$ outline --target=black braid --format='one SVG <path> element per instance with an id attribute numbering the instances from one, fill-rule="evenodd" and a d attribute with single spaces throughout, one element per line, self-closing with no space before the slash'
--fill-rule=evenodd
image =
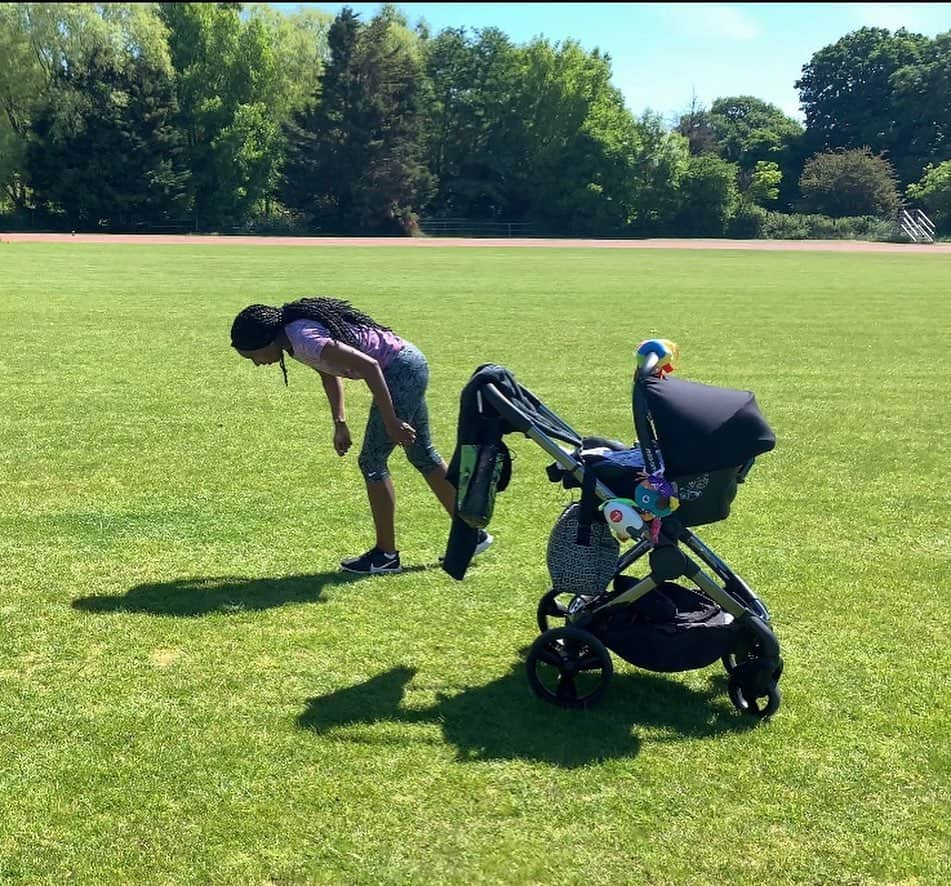
<path id="1" fill-rule="evenodd" d="M 351 327 L 355 326 L 390 331 L 388 327 L 380 324 L 372 318 L 351 306 L 348 302 L 336 299 L 320 297 L 322 298 L 304 298 L 286 304 L 281 308 L 282 326 L 297 320 L 305 319 L 315 321 L 326 327 L 333 339 L 358 348 L 358 342 Z"/>
<path id="2" fill-rule="evenodd" d="M 280 309 L 266 305 L 254 304 L 241 311 L 234 319 L 231 331 L 231 341 L 234 348 L 246 351 L 253 351 L 265 347 L 273 341 L 281 331 L 284 325 Z"/>
<path id="3" fill-rule="evenodd" d="M 352 330 L 353 325 L 389 331 L 389 327 L 381 325 L 367 315 L 354 308 L 347 302 L 330 298 L 305 298 L 285 304 L 282 308 L 259 304 L 249 305 L 236 316 L 231 329 L 231 341 L 234 348 L 244 351 L 253 351 L 267 346 L 273 341 L 288 323 L 302 319 L 314 320 L 326 327 L 332 337 L 353 347 L 358 347 L 358 342 Z M 288 381 L 283 351 L 280 357 L 280 365 L 286 386 Z"/>

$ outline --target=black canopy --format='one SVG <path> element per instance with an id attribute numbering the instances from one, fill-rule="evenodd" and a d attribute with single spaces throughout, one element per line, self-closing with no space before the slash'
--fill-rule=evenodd
<path id="1" fill-rule="evenodd" d="M 642 421 L 637 421 L 639 411 L 649 413 L 657 443 L 664 460 L 666 475 L 670 478 L 742 466 L 753 457 L 774 449 L 775 435 L 758 408 L 754 395 L 750 392 L 706 385 L 679 379 L 652 377 L 638 380 L 634 389 L 634 408 L 639 440 L 643 444 Z"/>

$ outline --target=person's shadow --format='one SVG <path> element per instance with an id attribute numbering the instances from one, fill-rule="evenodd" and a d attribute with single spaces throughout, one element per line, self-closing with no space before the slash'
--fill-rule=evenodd
<path id="1" fill-rule="evenodd" d="M 475 686 L 454 694 L 441 694 L 430 708 L 414 709 L 403 706 L 404 691 L 417 671 L 410 667 L 396 667 L 361 684 L 307 700 L 305 709 L 297 718 L 298 726 L 334 740 L 365 740 L 365 732 L 353 728 L 381 722 L 430 723 L 440 726 L 447 741 L 456 746 L 459 761 L 475 761 L 525 759 L 571 768 L 609 759 L 636 756 L 642 740 L 633 732 L 639 727 L 661 728 L 667 735 L 649 739 L 659 741 L 712 737 L 722 733 L 746 731 L 758 722 L 735 711 L 725 697 L 726 675 L 714 675 L 706 691 L 693 690 L 673 678 L 644 672 L 615 674 L 601 702 L 590 710 L 565 710 L 534 698 L 528 685 L 523 661 L 517 661 L 506 675 L 483 686 Z"/>
<path id="2" fill-rule="evenodd" d="M 196 617 L 214 614 L 231 614 L 269 609 L 287 604 L 325 602 L 321 595 L 328 588 L 364 580 L 368 577 L 337 570 L 320 573 L 251 579 L 233 576 L 181 578 L 165 582 L 139 584 L 122 595 L 92 595 L 76 599 L 71 603 L 74 609 L 95 613 L 123 612 L 146 613 L 162 616 Z M 404 567 L 404 572 L 419 571 L 427 566 Z"/>

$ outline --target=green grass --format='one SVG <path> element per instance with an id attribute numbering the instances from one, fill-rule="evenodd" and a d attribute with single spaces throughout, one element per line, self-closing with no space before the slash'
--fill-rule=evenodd
<path id="1" fill-rule="evenodd" d="M 663 250 L 161 247 L 1 244 L 0 278 L 0 880 L 27 883 L 942 883 L 949 877 L 948 610 L 951 563 L 948 256 Z M 393 457 L 405 575 L 369 581 L 342 581 L 336 563 L 373 540 L 356 458 L 334 456 L 327 408 L 316 376 L 295 362 L 287 390 L 276 367 L 254 369 L 227 346 L 231 318 L 243 305 L 318 293 L 347 297 L 418 344 L 432 362 L 430 406 L 437 445 L 448 459 L 454 443 L 459 391 L 478 363 L 500 361 L 580 431 L 630 439 L 630 349 L 642 338 L 660 334 L 680 342 L 683 378 L 752 389 L 778 435 L 777 450 L 759 461 L 727 520 L 700 533 L 769 603 L 786 662 L 783 707 L 772 721 L 755 727 L 730 708 L 720 667 L 674 675 L 652 675 L 615 660 L 618 672 L 600 707 L 583 713 L 552 709 L 531 697 L 522 668 L 538 598 L 547 588 L 546 535 L 569 494 L 546 481 L 544 453 L 525 438 L 509 438 L 517 457 L 512 485 L 497 500 L 493 546 L 458 584 L 436 567 L 449 527 L 422 481 L 399 455 Z M 365 388 L 348 383 L 351 418 L 359 430 L 370 400 Z"/>

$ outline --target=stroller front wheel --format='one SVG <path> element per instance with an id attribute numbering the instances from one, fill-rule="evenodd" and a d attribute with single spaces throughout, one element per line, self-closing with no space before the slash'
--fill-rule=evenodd
<path id="1" fill-rule="evenodd" d="M 777 684 L 773 681 L 763 690 L 751 690 L 743 681 L 740 674 L 734 672 L 730 677 L 728 685 L 728 693 L 731 701 L 736 709 L 742 713 L 764 719 L 774 714 L 781 704 L 781 693 Z M 761 704 L 760 699 L 766 699 Z"/>
<path id="2" fill-rule="evenodd" d="M 602 696 L 613 675 L 613 664 L 609 653 L 601 641 L 591 633 L 578 628 L 566 626 L 545 631 L 535 641 L 529 651 L 526 662 L 529 683 L 534 693 L 544 701 L 566 708 L 586 708 L 596 703 Z"/>

